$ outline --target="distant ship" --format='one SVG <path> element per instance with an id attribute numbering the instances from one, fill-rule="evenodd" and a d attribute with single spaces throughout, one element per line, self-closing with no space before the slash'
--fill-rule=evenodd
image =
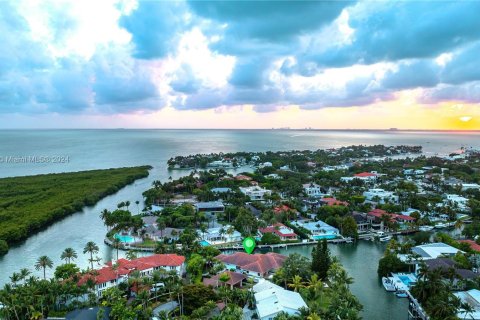
<path id="1" fill-rule="evenodd" d="M 390 131 L 398 131 L 398 128 L 389 128 Z"/>

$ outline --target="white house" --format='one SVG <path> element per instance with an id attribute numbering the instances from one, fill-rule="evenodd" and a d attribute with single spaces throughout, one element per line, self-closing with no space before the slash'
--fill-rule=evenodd
<path id="1" fill-rule="evenodd" d="M 445 195 L 444 204 L 448 204 L 451 203 L 457 206 L 460 210 L 464 210 L 468 208 L 468 199 L 464 197 L 458 195 L 452 194 L 447 194 Z"/>
<path id="2" fill-rule="evenodd" d="M 306 183 L 308 184 L 303 184 L 303 189 L 306 194 L 310 197 L 320 197 L 324 195 L 321 190 L 321 188 L 318 184 L 314 183 Z"/>
<path id="3" fill-rule="evenodd" d="M 465 309 L 461 308 L 458 310 L 457 317 L 460 319 L 465 319 L 480 320 L 480 291 L 476 289 L 471 289 L 471 290 L 453 293 L 456 297 L 460 299 L 462 303 L 468 303 L 473 310 L 468 312 Z"/>
<path id="4" fill-rule="evenodd" d="M 462 183 L 462 191 L 471 190 L 480 190 L 480 185 L 475 183 Z"/>
<path id="5" fill-rule="evenodd" d="M 224 225 L 226 226 L 211 228 L 207 229 L 205 233 L 201 233 L 202 240 L 206 241 L 210 244 L 216 244 L 227 243 L 238 242 L 242 240 L 242 236 L 241 236 L 240 232 L 236 231 L 234 227 L 229 225 Z"/>
<path id="6" fill-rule="evenodd" d="M 271 191 L 266 189 L 259 186 L 251 186 L 249 187 L 241 187 L 239 188 L 242 193 L 248 196 L 249 196 L 252 201 L 263 201 L 265 196 L 271 195 Z"/>
<path id="7" fill-rule="evenodd" d="M 307 305 L 299 293 L 287 290 L 273 284 L 270 286 L 262 284 L 262 286 L 257 286 L 257 290 L 261 288 L 264 290 L 258 291 L 254 294 L 256 305 L 256 309 L 259 320 L 273 320 L 279 313 L 283 312 L 291 316 L 300 314 L 300 308 L 307 308 Z"/>
<path id="8" fill-rule="evenodd" d="M 381 204 L 383 204 L 387 202 L 398 203 L 399 197 L 392 192 L 379 188 L 373 188 L 366 191 L 362 195 L 366 197 L 366 200 L 371 201 L 375 201 Z"/>
<path id="9" fill-rule="evenodd" d="M 412 260 L 417 261 L 435 259 L 440 257 L 447 256 L 453 256 L 459 252 L 463 252 L 456 248 L 444 243 L 438 242 L 440 243 L 430 243 L 413 247 L 411 250 L 414 255 L 417 257 Z M 411 260 L 411 255 L 407 254 L 399 254 L 398 256 L 402 261 L 406 262 Z"/>
<path id="10" fill-rule="evenodd" d="M 259 168 L 271 167 L 274 165 L 270 162 L 266 162 L 259 164 Z"/>

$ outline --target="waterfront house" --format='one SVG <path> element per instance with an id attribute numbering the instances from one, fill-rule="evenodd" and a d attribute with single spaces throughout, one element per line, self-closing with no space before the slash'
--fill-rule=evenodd
<path id="1" fill-rule="evenodd" d="M 225 254 L 220 254 L 215 258 L 224 263 L 226 269 L 246 274 L 249 276 L 256 278 L 267 277 L 280 268 L 281 268 L 284 262 L 287 258 L 287 256 L 271 252 L 264 254 L 248 254 L 244 252 L 238 252 L 229 255 Z"/>
<path id="2" fill-rule="evenodd" d="M 176 241 L 179 240 L 179 236 L 180 236 L 184 229 L 166 227 L 166 228 L 160 230 L 157 225 L 153 226 L 150 226 L 144 227 L 145 233 L 145 237 L 147 237 L 155 241 L 163 241 L 167 239 L 171 239 Z"/>
<path id="3" fill-rule="evenodd" d="M 461 210 L 465 210 L 468 209 L 468 199 L 464 197 L 454 194 L 447 194 L 446 193 L 445 198 L 443 201 L 443 205 L 453 205 L 457 207 L 457 208 Z"/>
<path id="4" fill-rule="evenodd" d="M 438 242 L 440 243 L 430 243 L 413 247 L 411 250 L 412 254 L 399 254 L 398 256 L 403 262 L 410 261 L 414 260 L 414 263 L 418 263 L 418 261 L 424 261 L 441 257 L 452 257 L 459 252 L 463 252 L 456 248 L 444 243 Z"/>
<path id="5" fill-rule="evenodd" d="M 399 200 L 399 197 L 392 192 L 379 188 L 373 188 L 366 191 L 363 194 L 368 201 L 375 202 L 382 204 L 388 202 L 397 204 Z"/>
<path id="6" fill-rule="evenodd" d="M 383 216 L 389 216 L 391 221 L 393 222 L 397 222 L 402 224 L 407 223 L 413 223 L 415 220 L 415 218 L 405 215 L 390 213 L 384 210 L 380 209 L 375 209 L 367 213 L 367 219 L 369 219 L 372 224 L 372 226 L 381 225 Z"/>
<path id="7" fill-rule="evenodd" d="M 117 267 L 114 268 L 111 261 L 106 264 L 103 268 L 88 273 L 81 276 L 78 284 L 80 285 L 86 283 L 88 279 L 92 279 L 95 283 L 94 289 L 97 296 L 101 297 L 103 291 L 107 289 L 118 285 L 123 282 L 127 282 L 131 272 L 138 270 L 142 276 L 152 276 L 153 272 L 162 269 L 169 271 L 175 271 L 180 278 L 185 270 L 185 257 L 175 254 L 156 254 L 131 260 L 123 259 L 119 259 L 116 263 Z"/>
<path id="8" fill-rule="evenodd" d="M 298 238 L 297 234 L 290 228 L 286 226 L 281 223 L 276 223 L 276 224 L 269 226 L 265 228 L 260 228 L 259 231 L 259 235 L 261 238 L 264 234 L 271 233 L 276 234 L 282 241 L 293 240 L 297 240 Z"/>
<path id="9" fill-rule="evenodd" d="M 375 182 L 377 179 L 378 173 L 374 172 L 361 172 L 363 173 L 354 174 L 354 176 L 352 176 L 356 179 L 359 179 L 366 182 Z"/>
<path id="10" fill-rule="evenodd" d="M 305 228 L 310 234 L 309 238 L 315 240 L 326 239 L 333 239 L 339 236 L 340 234 L 338 229 L 329 225 L 322 221 L 313 221 L 299 220 L 292 223 L 296 225 L 296 226 Z"/>
<path id="11" fill-rule="evenodd" d="M 235 178 L 235 180 L 242 181 L 251 181 L 252 179 L 251 177 L 244 175 L 237 175 Z"/>
<path id="12" fill-rule="evenodd" d="M 260 284 L 260 283 L 253 288 L 255 293 L 254 296 L 256 304 L 256 309 L 259 320 L 271 320 L 276 317 L 280 313 L 285 313 L 291 316 L 300 315 L 300 309 L 307 308 L 307 306 L 301 295 L 297 292 L 286 290 L 266 280 Z"/>
<path id="13" fill-rule="evenodd" d="M 475 183 L 461 183 L 462 191 L 473 190 L 480 190 L 480 185 Z"/>
<path id="14" fill-rule="evenodd" d="M 234 227 L 229 225 L 223 225 L 225 226 L 211 228 L 207 229 L 205 233 L 201 233 L 201 239 L 209 244 L 218 244 L 238 242 L 242 240 L 242 236 L 241 236 L 240 232 L 236 231 Z"/>
<path id="15" fill-rule="evenodd" d="M 259 168 L 272 167 L 273 164 L 270 162 L 266 162 L 259 164 Z"/>
<path id="16" fill-rule="evenodd" d="M 321 188 L 318 184 L 314 183 L 306 183 L 308 184 L 303 184 L 303 189 L 305 193 L 308 197 L 319 197 L 323 195 L 324 195 L 321 190 Z"/>
<path id="17" fill-rule="evenodd" d="M 462 303 L 469 304 L 473 311 L 467 311 L 461 307 L 458 311 L 457 316 L 459 319 L 463 319 L 480 320 L 480 290 L 475 289 L 471 289 L 471 290 L 453 293 L 456 297 L 460 299 Z"/>
<path id="18" fill-rule="evenodd" d="M 248 187 L 240 187 L 240 192 L 241 192 L 250 198 L 250 200 L 255 201 L 264 201 L 264 197 L 267 196 L 271 195 L 271 191 L 266 189 L 259 186 L 252 186 Z"/>
<path id="19" fill-rule="evenodd" d="M 464 280 L 474 280 L 480 276 L 479 274 L 474 272 L 470 270 L 457 267 L 457 265 L 455 261 L 449 258 L 437 258 L 433 259 L 429 259 L 424 261 L 424 262 L 429 270 L 440 270 L 444 275 L 449 274 L 450 270 L 454 270 L 456 276 L 452 284 L 456 290 L 460 289 L 464 289 L 466 284 Z"/>

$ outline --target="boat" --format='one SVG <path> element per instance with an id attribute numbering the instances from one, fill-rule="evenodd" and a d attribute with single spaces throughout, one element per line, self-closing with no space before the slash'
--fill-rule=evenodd
<path id="1" fill-rule="evenodd" d="M 386 291 L 392 292 L 397 290 L 396 289 L 394 283 L 392 279 L 387 277 L 382 277 L 382 283 Z"/>
<path id="2" fill-rule="evenodd" d="M 394 294 L 399 298 L 407 298 L 408 296 L 409 295 L 405 292 L 407 291 L 401 290 L 398 291 Z"/>
<path id="3" fill-rule="evenodd" d="M 436 223 L 434 227 L 437 229 L 444 228 L 448 226 L 444 223 L 438 222 L 440 223 Z"/>
<path id="4" fill-rule="evenodd" d="M 392 236 L 388 235 L 383 235 L 385 236 L 382 236 L 378 239 L 382 242 L 390 241 L 392 238 Z"/>
<path id="5" fill-rule="evenodd" d="M 434 229 L 434 227 L 433 226 L 429 226 L 425 225 L 426 226 L 420 226 L 419 229 L 421 231 L 430 231 Z"/>

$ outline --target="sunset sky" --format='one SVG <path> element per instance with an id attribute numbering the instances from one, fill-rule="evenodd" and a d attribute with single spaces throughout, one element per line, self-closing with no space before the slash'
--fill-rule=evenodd
<path id="1" fill-rule="evenodd" d="M 378 129 L 394 127 L 405 129 L 480 129 L 480 1 L 403 1 L 399 2 L 299 1 L 213 1 L 206 0 L 166 1 L 103 0 L 83 1 L 12 0 L 0 2 L 0 128 L 270 128 L 274 127 Z"/>

